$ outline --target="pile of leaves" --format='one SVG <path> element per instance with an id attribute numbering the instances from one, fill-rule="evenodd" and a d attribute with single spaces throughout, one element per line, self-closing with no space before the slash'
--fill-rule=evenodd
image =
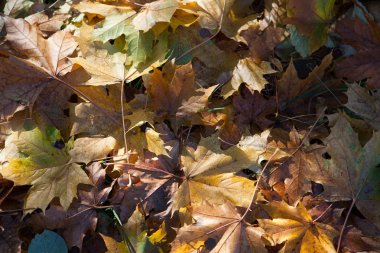
<path id="1" fill-rule="evenodd" d="M 63 0 L 52 1 L 2 0 L 0 23 L 0 252 L 235 252 L 380 252 L 380 24 L 380 5 L 379 1 L 323 0 L 102 0 L 95 1 Z"/>

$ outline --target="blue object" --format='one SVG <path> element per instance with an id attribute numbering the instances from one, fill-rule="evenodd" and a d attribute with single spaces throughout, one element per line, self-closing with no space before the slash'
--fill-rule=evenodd
<path id="1" fill-rule="evenodd" d="M 28 249 L 28 253 L 67 253 L 68 249 L 64 240 L 61 236 L 54 232 L 49 230 L 44 230 L 42 234 L 37 234 L 33 239 Z"/>

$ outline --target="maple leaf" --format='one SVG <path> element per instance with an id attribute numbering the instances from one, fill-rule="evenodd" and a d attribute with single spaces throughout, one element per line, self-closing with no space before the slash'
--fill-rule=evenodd
<path id="1" fill-rule="evenodd" d="M 96 110 L 94 105 L 90 103 L 79 103 L 71 108 L 70 114 L 71 128 L 70 136 L 80 133 L 93 134 L 113 135 L 117 136 L 117 132 L 120 127 L 120 125 L 114 122 L 109 120 L 105 113 L 99 110 Z M 118 113 L 114 116 L 119 116 Z M 111 113 L 108 115 L 112 115 Z"/>
<path id="2" fill-rule="evenodd" d="M 146 32 L 152 28 L 156 23 L 161 22 L 170 22 L 173 15 L 179 6 L 177 0 L 160 0 L 149 3 L 145 4 L 143 8 L 134 18 L 132 22 L 136 29 Z"/>
<path id="3" fill-rule="evenodd" d="M 327 177 L 323 171 L 324 164 L 324 160 L 322 156 L 326 151 L 324 147 L 316 144 L 306 146 L 302 145 L 300 148 L 300 145 L 304 143 L 304 134 L 298 132 L 294 128 L 289 134 L 289 141 L 287 144 L 287 149 L 291 151 L 295 150 L 297 152 L 293 153 L 287 154 L 287 158 L 279 167 L 275 166 L 270 173 L 269 184 L 273 185 L 283 180 L 285 184 L 285 191 L 287 199 L 290 204 L 297 204 L 300 199 L 307 193 L 312 192 L 312 186 L 311 181 L 315 181 L 321 183 L 327 181 Z"/>
<path id="4" fill-rule="evenodd" d="M 201 112 L 202 118 L 202 123 L 206 126 L 212 126 L 218 130 L 220 140 L 222 141 L 221 145 L 223 149 L 230 147 L 230 146 L 238 144 L 241 139 L 242 135 L 241 129 L 235 120 L 233 110 L 231 106 L 225 106 L 223 111 L 209 112 Z"/>
<path id="5" fill-rule="evenodd" d="M 267 99 L 260 93 L 256 91 L 252 94 L 250 90 L 245 86 L 241 88 L 241 93 L 233 97 L 233 103 L 235 114 L 234 118 L 239 125 L 253 125 L 257 126 L 262 130 L 267 129 L 273 122 L 265 117 L 270 114 L 275 113 L 276 107 L 276 102 L 274 96 Z"/>
<path id="6" fill-rule="evenodd" d="M 199 17 L 199 22 L 202 27 L 214 32 L 216 34 L 220 31 L 228 37 L 235 39 L 239 29 L 242 26 L 246 23 L 256 18 L 254 15 L 246 17 L 241 19 L 237 18 L 233 8 L 237 1 L 233 0 L 197 0 L 196 4 L 202 8 L 201 10 L 196 10 Z"/>
<path id="7" fill-rule="evenodd" d="M 168 63 L 163 67 L 163 71 L 156 69 L 151 74 L 143 76 L 144 84 L 146 86 L 149 98 L 150 108 L 156 111 L 157 116 L 166 117 L 175 117 L 179 119 L 193 120 L 195 114 L 199 112 L 205 108 L 208 102 L 208 98 L 216 87 L 214 86 L 207 88 L 197 88 L 195 82 L 195 74 L 190 63 L 185 65 L 179 66 L 173 65 Z M 178 125 L 178 122 L 173 122 L 174 125 Z M 157 110 L 154 108 L 160 108 Z"/>
<path id="8" fill-rule="evenodd" d="M 117 180 L 119 185 L 123 188 L 119 193 L 117 197 L 112 200 L 113 203 L 119 203 L 121 200 L 121 209 L 120 218 L 123 221 L 131 216 L 135 207 L 139 204 L 144 207 L 145 213 L 153 213 L 153 212 L 159 216 L 164 216 L 168 215 L 168 202 L 173 193 L 175 186 L 178 182 L 178 178 L 174 176 L 177 172 L 176 169 L 175 158 L 178 153 L 174 148 L 169 152 L 170 158 L 166 156 L 161 156 L 156 159 L 147 159 L 143 162 L 137 162 L 134 166 L 128 165 L 122 166 L 123 175 Z"/>
<path id="9" fill-rule="evenodd" d="M 255 63 L 253 58 L 240 59 L 237 65 L 233 71 L 233 74 L 230 85 L 225 86 L 223 90 L 223 96 L 226 98 L 233 94 L 234 92 L 238 90 L 241 84 L 244 83 L 251 92 L 263 90 L 268 82 L 263 75 L 276 73 L 277 71 L 273 70 L 269 62 L 262 61 L 259 65 Z"/>
<path id="10" fill-rule="evenodd" d="M 49 74 L 55 76 L 62 75 L 70 64 L 67 57 L 73 53 L 77 46 L 77 45 L 70 33 L 62 30 L 54 34 L 46 40 L 42 37 L 37 28 L 31 25 L 22 19 L 13 19 L 9 17 L 4 17 L 7 34 L 6 37 L 14 49 L 18 51 L 22 55 L 28 57 L 31 62 L 37 66 L 41 67 Z"/>
<path id="11" fill-rule="evenodd" d="M 267 60 L 273 55 L 273 51 L 276 46 L 282 41 L 283 37 L 284 29 L 277 27 L 268 27 L 262 32 L 259 25 L 251 25 L 247 29 L 240 31 L 240 35 L 244 41 L 248 46 L 252 56 L 258 64 L 263 60 Z"/>
<path id="12" fill-rule="evenodd" d="M 22 19 L 13 19 L 9 17 L 4 17 L 7 34 L 6 37 L 13 49 L 17 50 L 20 55 L 28 58 L 24 59 L 12 56 L 0 55 L 1 64 L 5 66 L 0 71 L 0 78 L 4 81 L 0 84 L 1 96 L 0 110 L 1 108 L 0 118 L 9 118 L 16 112 L 23 109 L 27 106 L 32 105 L 40 93 L 47 84 L 51 83 L 55 77 L 62 76 L 68 72 L 70 64 L 67 58 L 73 53 L 77 46 L 77 44 L 68 32 L 62 30 L 54 34 L 46 40 L 42 36 L 38 29 Z"/>
<path id="13" fill-rule="evenodd" d="M 380 88 L 379 84 L 380 76 L 377 70 L 380 62 L 380 28 L 378 24 L 372 21 L 371 25 L 365 23 L 358 18 L 352 19 L 347 17 L 337 23 L 337 31 L 341 36 L 344 42 L 353 46 L 358 50 L 354 55 L 345 59 L 336 66 L 336 72 L 338 76 L 347 78 L 351 81 L 359 81 L 367 78 L 367 84 L 369 88 Z"/>
<path id="14" fill-rule="evenodd" d="M 115 39 L 124 34 L 127 47 L 128 55 L 133 62 L 133 66 L 137 66 L 145 62 L 153 52 L 154 35 L 152 31 L 143 32 L 136 28 L 133 22 L 134 19 L 140 20 L 144 15 L 144 11 L 139 13 L 136 17 L 136 12 L 131 7 L 125 6 L 118 6 L 106 7 L 107 11 L 105 12 L 100 9 L 104 6 L 103 4 L 93 5 L 81 4 L 76 6 L 77 9 L 86 12 L 97 14 L 104 14 L 105 18 L 100 27 L 93 30 L 93 37 L 96 41 L 100 41 L 104 43 L 110 40 Z M 153 7 L 149 6 L 148 9 Z M 157 3 L 153 3 L 154 6 Z"/>
<path id="15" fill-rule="evenodd" d="M 199 203 L 206 200 L 213 204 L 221 204 L 228 200 L 233 204 L 245 207 L 249 206 L 251 193 L 249 190 L 253 188 L 253 181 L 233 174 L 243 168 L 247 168 L 257 163 L 260 152 L 251 147 L 238 147 L 234 146 L 224 151 L 220 150 L 215 134 L 214 136 L 202 139 L 195 150 L 185 150 L 181 157 L 181 162 L 185 178 L 173 198 L 173 212 L 190 204 Z M 203 192 L 209 192 L 205 196 Z"/>
<path id="16" fill-rule="evenodd" d="M 175 32 L 169 37 L 170 41 L 171 54 L 171 58 L 175 59 L 176 64 L 186 64 L 193 58 L 198 59 L 205 65 L 204 68 L 209 72 L 206 74 L 202 74 L 202 79 L 209 79 L 214 80 L 206 83 L 214 84 L 221 72 L 233 70 L 232 69 L 236 66 L 238 59 L 237 55 L 233 52 L 229 52 L 218 47 L 213 41 L 209 39 L 211 35 L 202 28 L 199 24 L 196 23 L 188 28 L 182 27 L 177 28 Z M 224 61 L 220 61 L 221 58 L 229 60 Z"/>
<path id="17" fill-rule="evenodd" d="M 160 134 L 151 128 L 148 128 L 144 131 L 139 130 L 141 129 L 137 129 L 133 131 L 131 131 L 127 137 L 133 148 L 136 148 L 139 154 L 144 154 L 144 149 L 146 149 L 153 153 L 157 155 L 168 155 L 168 153 L 166 149 L 165 150 L 165 145 L 164 141 L 160 138 Z"/>
<path id="18" fill-rule="evenodd" d="M 265 230 L 266 234 L 264 236 L 273 245 L 285 243 L 279 252 L 336 252 L 332 241 L 338 234 L 336 230 L 329 225 L 317 222 L 314 222 L 312 218 L 304 206 L 300 203 L 296 207 L 290 206 L 283 202 L 274 201 L 264 206 L 263 207 L 273 219 L 259 219 L 258 221 L 261 227 Z"/>
<path id="19" fill-rule="evenodd" d="M 347 108 L 354 112 L 375 129 L 380 131 L 380 96 L 378 92 L 371 93 L 368 89 L 361 87 L 357 84 L 347 84 L 349 88 L 347 91 L 348 101 L 345 105 Z"/>
<path id="20" fill-rule="evenodd" d="M 321 181 L 324 186 L 324 197 L 331 200 L 353 200 L 360 211 L 365 216 L 378 226 L 380 226 L 380 221 L 374 207 L 379 205 L 379 178 L 377 175 L 379 168 L 380 137 L 379 132 L 375 132 L 370 140 L 362 147 L 356 134 L 343 115 L 338 115 L 335 124 L 331 129 L 331 133 L 325 140 L 327 147 L 327 152 L 331 157 L 322 173 L 329 175 L 332 180 Z"/>
<path id="21" fill-rule="evenodd" d="M 312 53 L 321 47 L 326 41 L 328 37 L 329 23 L 333 16 L 333 12 L 335 0 L 314 0 L 306 2 L 301 0 L 289 0 L 286 5 L 287 13 L 287 18 L 285 21 L 290 24 L 294 24 L 297 28 L 301 35 L 307 36 L 307 41 L 309 52 Z"/>
<path id="22" fill-rule="evenodd" d="M 67 210 L 76 194 L 78 184 L 91 184 L 87 176 L 78 163 L 87 163 L 94 159 L 103 157 L 113 149 L 114 142 L 113 138 L 101 140 L 107 146 L 94 148 L 96 147 L 92 146 L 100 140 L 95 138 L 87 142 L 92 148 L 85 150 L 78 146 L 84 140 L 78 139 L 72 150 L 68 150 L 69 143 L 62 149 L 57 148 L 53 145 L 58 141 L 60 141 L 58 132 L 54 131 L 50 134 L 37 128 L 32 130 L 14 133 L 14 141 L 20 153 L 27 156 L 10 160 L 8 164 L 1 169 L 2 175 L 6 178 L 14 181 L 16 185 L 32 185 L 28 193 L 25 203 L 25 208 L 40 208 L 44 211 L 54 197 L 58 197 L 62 206 Z"/>
<path id="23" fill-rule="evenodd" d="M 333 58 L 332 54 L 328 54 L 330 55 L 325 56 L 322 61 L 320 65 L 316 67 L 309 73 L 308 77 L 304 79 L 299 79 L 297 72 L 292 60 L 288 67 L 284 73 L 283 73 L 281 78 L 277 82 L 278 96 L 281 101 L 280 109 L 285 107 L 287 103 L 288 103 L 298 96 L 300 95 L 308 89 L 309 89 L 311 85 L 320 80 L 320 79 L 324 74 L 326 70 L 332 62 Z"/>
<path id="24" fill-rule="evenodd" d="M 146 110 L 142 109 L 137 109 L 136 111 L 135 109 L 131 115 L 127 115 L 124 117 L 130 121 L 130 125 L 128 131 L 129 131 L 137 127 L 139 127 L 147 123 L 152 127 L 154 126 L 153 116 L 152 113 Z"/>
<path id="25" fill-rule="evenodd" d="M 80 37 L 76 38 L 83 54 L 83 57 L 76 57 L 69 60 L 81 66 L 87 71 L 91 78 L 88 80 L 83 80 L 81 83 L 88 85 L 120 84 L 126 80 L 131 81 L 147 73 L 154 68 L 160 66 L 166 61 L 167 43 L 167 34 L 163 33 L 157 38 L 158 42 L 154 46 L 149 44 L 151 42 L 146 42 L 146 38 L 153 43 L 153 36 L 151 32 L 144 34 L 140 31 L 134 30 L 124 40 L 129 43 L 128 48 L 128 55 L 120 51 L 113 45 L 108 42 L 100 43 L 94 41 L 92 33 L 96 31 L 90 26 L 83 24 L 80 30 Z M 69 81 L 77 84 L 77 76 L 73 76 Z M 132 26 L 130 29 L 134 29 Z"/>
<path id="26" fill-rule="evenodd" d="M 70 248 L 75 246 L 81 249 L 82 247 L 82 242 L 85 235 L 88 231 L 95 231 L 98 219 L 96 210 L 90 207 L 100 205 L 106 200 L 112 188 L 112 183 L 110 187 L 105 185 L 105 169 L 103 169 L 100 163 L 95 163 L 89 166 L 88 165 L 89 178 L 93 186 L 90 190 L 84 190 L 82 189 L 78 191 L 78 200 L 75 200 L 68 210 L 67 210 L 57 205 L 52 205 L 43 213 L 33 213 L 27 223 L 33 231 L 37 232 L 45 228 L 50 230 L 59 229 L 64 229 L 63 235 Z"/>
<path id="27" fill-rule="evenodd" d="M 222 205 L 212 205 L 206 202 L 201 205 L 195 206 L 192 211 L 192 216 L 195 220 L 195 223 L 180 228 L 177 236 L 173 244 L 172 252 L 197 252 L 202 249 L 206 249 L 210 252 L 254 252 L 263 253 L 267 252 L 264 244 L 261 239 L 263 232 L 261 228 L 250 225 L 241 220 L 242 216 L 238 213 L 236 209 L 231 203 L 227 202 Z"/>

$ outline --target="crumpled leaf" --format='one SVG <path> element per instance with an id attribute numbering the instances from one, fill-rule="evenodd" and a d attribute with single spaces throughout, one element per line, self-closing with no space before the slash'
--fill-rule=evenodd
<path id="1" fill-rule="evenodd" d="M 317 253 L 322 252 L 336 252 L 332 240 L 339 234 L 334 228 L 329 225 L 317 222 L 314 222 L 307 210 L 301 203 L 295 207 L 289 206 L 284 202 L 273 201 L 267 205 L 263 205 L 263 207 L 273 219 L 259 219 L 258 221 L 260 225 L 265 231 L 264 237 L 273 245 L 285 243 L 283 247 L 278 252 L 313 252 Z"/>
<path id="2" fill-rule="evenodd" d="M 241 216 L 231 203 L 227 202 L 222 205 L 212 205 L 206 202 L 193 208 L 192 215 L 195 220 L 195 223 L 180 228 L 177 236 L 173 244 L 173 248 L 171 252 L 175 253 L 184 252 L 196 252 L 202 248 L 206 248 L 212 252 L 250 252 L 265 253 L 267 251 L 261 237 L 264 231 L 260 228 L 249 225 L 241 220 Z M 208 245 L 212 245 L 210 249 Z"/>
<path id="3" fill-rule="evenodd" d="M 224 89 L 223 94 L 225 98 L 228 97 L 238 90 L 241 84 L 244 83 L 251 92 L 263 90 L 268 82 L 264 77 L 265 74 L 272 74 L 277 72 L 272 69 L 269 62 L 262 61 L 259 65 L 255 63 L 253 58 L 240 59 L 236 67 L 233 71 L 233 76 L 231 82 L 231 87 L 225 86 L 229 89 Z"/>

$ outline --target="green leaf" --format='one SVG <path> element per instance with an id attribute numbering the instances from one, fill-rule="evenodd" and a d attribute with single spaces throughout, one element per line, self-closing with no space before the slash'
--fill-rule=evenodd
<path id="1" fill-rule="evenodd" d="M 153 48 L 154 34 L 150 31 L 146 33 L 141 32 L 143 31 L 138 31 L 133 29 L 128 31 L 129 33 L 125 34 L 127 43 L 128 45 L 128 53 L 132 61 L 134 66 L 138 66 L 139 64 L 144 62 L 147 60 L 148 56 L 152 54 Z"/>
<path id="2" fill-rule="evenodd" d="M 129 34 L 131 30 L 135 30 L 133 25 L 131 25 L 131 20 L 135 12 L 131 10 L 130 12 L 123 12 L 123 13 L 106 17 L 105 21 L 102 23 L 102 27 L 94 30 L 93 35 L 95 40 L 100 41 L 104 43 L 108 41 L 108 40 L 115 39 L 121 35 L 124 34 Z"/>
<path id="3" fill-rule="evenodd" d="M 67 253 L 68 249 L 65 242 L 63 238 L 56 233 L 45 229 L 42 234 L 37 234 L 31 242 L 31 243 L 28 249 L 28 253 Z"/>
<path id="4" fill-rule="evenodd" d="M 91 182 L 86 174 L 78 163 L 88 163 L 93 160 L 104 157 L 114 148 L 116 141 L 112 137 L 104 138 L 79 138 L 72 144 L 70 140 L 63 148 L 53 146 L 56 141 L 61 141 L 59 131 L 55 129 L 49 128 L 44 132 L 37 128 L 32 129 L 34 130 L 17 132 L 13 134 L 14 143 L 17 147 L 20 154 L 21 158 L 13 159 L 1 170 L 2 175 L 6 178 L 15 182 L 16 185 L 32 185 L 28 193 L 24 206 L 27 208 L 40 208 L 44 211 L 51 201 L 56 197 L 60 200 L 61 205 L 67 210 L 73 199 L 77 194 L 77 186 L 80 184 L 91 184 Z M 74 147 L 69 151 L 69 145 Z"/>

